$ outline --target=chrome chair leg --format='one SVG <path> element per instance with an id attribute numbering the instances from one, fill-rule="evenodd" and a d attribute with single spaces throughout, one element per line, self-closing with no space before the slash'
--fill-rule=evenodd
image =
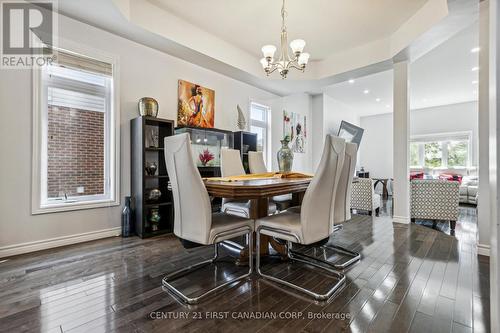
<path id="1" fill-rule="evenodd" d="M 339 270 L 344 270 L 350 266 L 357 262 L 361 259 L 361 254 L 343 247 L 335 245 L 331 245 L 325 244 L 325 245 L 313 248 L 314 253 L 316 254 L 317 249 L 322 249 L 324 254 L 326 249 L 327 249 L 344 254 L 350 258 L 349 260 L 339 263 L 333 263 L 326 260 L 326 254 L 324 260 L 314 256 L 307 255 L 299 251 L 293 249 L 293 246 L 290 250 L 292 257 L 299 258 L 306 260 L 311 259 L 320 264 L 326 265 L 327 267 Z M 334 233 L 343 229 L 343 224 L 339 224 L 334 226 Z"/>
<path id="2" fill-rule="evenodd" d="M 211 294 L 235 282 L 250 276 L 253 271 L 253 259 L 252 246 L 253 232 L 249 227 L 248 237 L 249 247 L 249 271 L 244 274 L 225 282 L 194 297 L 187 296 L 182 292 L 172 285 L 172 282 L 181 277 L 190 274 L 204 266 L 214 264 L 219 256 L 218 248 L 219 242 L 215 242 L 221 235 L 215 235 L 214 254 L 214 258 L 200 262 L 178 270 L 168 274 L 162 280 L 162 286 L 175 295 L 186 304 L 196 304 L 202 299 Z M 228 236 L 226 232 L 223 236 Z"/>
<path id="3" fill-rule="evenodd" d="M 338 263 L 337 262 L 333 263 L 329 261 L 321 259 L 315 256 L 311 256 L 300 252 L 296 250 L 290 249 L 290 252 L 293 258 L 300 258 L 304 260 L 312 260 L 319 263 L 320 265 L 322 264 L 337 270 L 343 270 L 347 268 L 357 262 L 361 259 L 361 254 L 357 252 L 352 251 L 343 247 L 335 245 L 326 245 L 318 247 L 324 251 L 328 249 L 341 253 L 349 257 L 349 260 Z M 315 253 L 318 248 L 314 248 Z"/>
<path id="4" fill-rule="evenodd" d="M 320 300 L 321 301 L 330 299 L 339 291 L 340 291 L 345 284 L 346 279 L 345 275 L 313 262 L 306 261 L 300 258 L 293 258 L 289 252 L 290 246 L 290 242 L 287 242 L 287 256 L 294 261 L 303 263 L 322 269 L 338 279 L 334 286 L 325 293 L 324 294 L 320 294 L 280 278 L 267 274 L 262 273 L 260 269 L 260 230 L 267 230 L 282 234 L 283 236 L 294 237 L 299 243 L 299 238 L 294 234 L 282 230 L 261 226 L 256 231 L 256 246 L 257 250 L 256 259 L 256 270 L 259 275 L 260 276 L 271 281 L 281 284 L 306 294 L 312 297 L 316 300 Z"/>

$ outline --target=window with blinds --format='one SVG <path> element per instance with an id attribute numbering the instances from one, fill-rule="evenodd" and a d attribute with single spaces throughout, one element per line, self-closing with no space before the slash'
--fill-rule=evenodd
<path id="1" fill-rule="evenodd" d="M 40 92 L 41 131 L 40 160 L 40 209 L 46 208 L 85 205 L 94 202 L 105 202 L 115 199 L 114 187 L 116 180 L 112 168 L 116 163 L 113 159 L 113 109 L 113 68 L 112 64 L 88 57 L 65 51 L 59 51 L 56 62 L 41 69 Z"/>

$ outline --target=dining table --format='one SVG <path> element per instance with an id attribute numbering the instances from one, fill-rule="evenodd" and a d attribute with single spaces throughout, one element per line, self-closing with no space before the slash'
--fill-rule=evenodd
<path id="1" fill-rule="evenodd" d="M 300 206 L 305 192 L 310 184 L 312 177 L 303 177 L 299 178 L 270 178 L 254 179 L 250 178 L 246 179 L 229 181 L 221 178 L 205 178 L 204 181 L 205 186 L 210 196 L 215 197 L 238 200 L 250 200 L 250 219 L 258 219 L 268 216 L 269 202 L 270 198 L 281 195 L 292 194 L 292 206 Z M 266 235 L 261 235 L 261 246 L 260 251 L 261 255 L 268 255 L 270 245 L 275 251 L 284 256 L 286 255 L 286 248 L 283 244 Z M 248 247 L 241 247 L 240 250 L 238 261 L 243 263 L 248 261 Z"/>

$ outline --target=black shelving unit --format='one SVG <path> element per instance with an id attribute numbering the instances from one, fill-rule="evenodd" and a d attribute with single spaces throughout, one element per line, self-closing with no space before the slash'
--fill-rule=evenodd
<path id="1" fill-rule="evenodd" d="M 134 200 L 135 220 L 135 231 L 138 236 L 142 238 L 152 237 L 158 235 L 173 232 L 174 209 L 171 191 L 169 187 L 169 179 L 166 167 L 164 153 L 164 138 L 174 134 L 174 121 L 150 117 L 138 117 L 131 120 L 131 194 Z M 146 165 L 150 162 L 155 162 L 157 166 L 156 174 L 152 175 L 148 175 L 146 171 Z M 149 196 L 152 189 L 157 189 L 162 193 L 158 200 L 150 200 Z M 158 222 L 153 222 L 152 218 L 156 211 L 160 217 Z"/>
<path id="2" fill-rule="evenodd" d="M 248 151 L 257 151 L 257 135 L 258 134 L 244 131 L 238 131 L 233 133 L 234 149 L 240 150 L 242 162 L 246 173 L 250 173 L 248 161 Z"/>

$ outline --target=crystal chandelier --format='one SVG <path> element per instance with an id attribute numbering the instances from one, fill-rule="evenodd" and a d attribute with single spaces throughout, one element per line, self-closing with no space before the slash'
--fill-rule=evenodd
<path id="1" fill-rule="evenodd" d="M 287 27 L 286 29 L 285 18 L 287 14 L 285 7 L 285 0 L 283 0 L 281 12 L 282 19 L 281 38 L 281 42 L 279 54 L 279 58 L 276 62 L 274 59 L 274 55 L 277 49 L 274 45 L 266 45 L 261 48 L 264 56 L 260 61 L 264 70 L 268 76 L 275 71 L 278 70 L 282 78 L 285 79 L 290 69 L 294 68 L 303 72 L 308 62 L 310 55 L 307 53 L 303 52 L 306 42 L 301 39 L 294 40 L 290 43 L 290 47 L 293 53 L 292 57 L 290 56 L 288 48 Z"/>

